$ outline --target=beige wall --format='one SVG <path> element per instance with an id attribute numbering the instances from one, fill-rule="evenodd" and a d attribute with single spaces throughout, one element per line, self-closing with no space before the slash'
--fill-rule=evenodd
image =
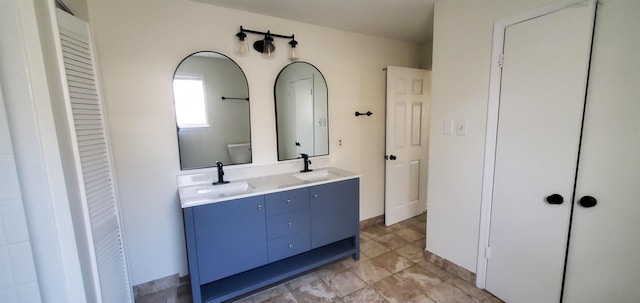
<path id="1" fill-rule="evenodd" d="M 239 58 L 232 52 L 239 25 L 256 30 L 268 30 L 283 34 L 295 34 L 298 41 L 300 58 L 315 65 L 326 77 L 329 94 L 330 151 L 332 165 L 362 174 L 361 185 L 361 220 L 383 214 L 384 154 L 384 118 L 385 74 L 382 69 L 388 65 L 418 67 L 422 58 L 418 45 L 320 27 L 183 0 L 162 0 L 114 1 L 89 0 L 88 4 L 90 23 L 94 33 L 97 47 L 110 130 L 132 280 L 135 285 L 176 273 L 187 274 L 182 217 L 177 194 L 176 175 L 180 173 L 171 87 L 172 75 L 178 63 L 186 56 L 196 51 L 207 50 L 217 51 L 228 55 L 238 63 L 247 75 L 251 99 L 253 161 L 255 165 L 277 163 L 273 86 L 279 70 L 287 64 L 285 40 L 275 39 L 279 52 L 274 60 L 265 60 L 255 53 Z M 375 114 L 371 117 L 355 119 L 353 112 L 369 110 Z M 343 146 L 338 147 L 337 140 L 342 138 Z M 250 35 L 251 41 L 259 37 Z"/>
<path id="2" fill-rule="evenodd" d="M 431 70 L 432 70 L 432 54 L 433 46 L 431 42 L 427 43 L 425 43 L 420 45 L 420 53 L 422 57 L 420 67 L 424 69 Z"/>
<path id="3" fill-rule="evenodd" d="M 485 1 L 441 1 L 436 3 L 435 11 L 433 61 L 432 100 L 430 122 L 430 137 L 428 189 L 427 249 L 473 272 L 476 272 L 484 150 L 491 55 L 493 22 L 499 19 L 520 13 L 554 1 L 544 0 L 511 1 L 505 0 Z M 468 120 L 468 134 L 464 136 L 443 136 L 443 120 Z"/>

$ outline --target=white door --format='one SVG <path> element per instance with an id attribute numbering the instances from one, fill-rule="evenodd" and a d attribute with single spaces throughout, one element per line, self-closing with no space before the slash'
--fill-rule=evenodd
<path id="1" fill-rule="evenodd" d="M 576 197 L 573 213 L 564 296 L 563 302 L 640 302 L 640 104 L 640 51 L 640 41 L 638 37 L 640 1 L 612 1 L 598 7 L 586 107 L 585 122 L 577 180 Z M 586 196 L 595 197 L 597 205 L 587 208 L 580 204 L 580 199 Z"/>
<path id="2" fill-rule="evenodd" d="M 314 115 L 313 92 L 313 77 L 309 77 L 294 81 L 295 91 L 295 120 L 296 118 L 295 128 L 297 152 L 298 155 L 302 153 L 310 155 L 314 155 Z"/>
<path id="3" fill-rule="evenodd" d="M 506 27 L 504 37 L 502 79 L 499 106 L 489 241 L 488 261 L 486 275 L 486 289 L 507 302 L 556 302 L 560 301 L 572 199 L 579 146 L 590 50 L 594 4 L 573 6 L 539 16 Z"/>
<path id="4" fill-rule="evenodd" d="M 426 199 L 427 131 L 427 109 L 430 96 L 430 76 L 429 71 L 418 69 L 395 67 L 387 67 L 386 138 L 385 195 L 385 225 L 389 226 L 398 222 L 415 216 L 425 211 L 426 207 Z"/>
<path id="5" fill-rule="evenodd" d="M 281 158 L 288 159 L 292 159 L 298 157 L 302 152 L 314 156 L 314 122 L 313 76 L 288 81 L 287 89 L 286 115 L 287 119 L 286 123 L 279 131 L 283 140 L 278 143 L 282 145 L 285 155 Z"/>
<path id="6" fill-rule="evenodd" d="M 296 144 L 296 134 L 295 130 L 296 124 L 296 119 L 295 115 L 296 111 L 296 101 L 295 97 L 296 93 L 295 81 L 288 81 L 287 90 L 287 94 L 286 111 L 277 112 L 285 117 L 286 117 L 286 122 L 281 128 L 279 124 L 278 135 L 279 143 L 283 147 L 282 151 L 284 151 L 284 156 L 279 155 L 279 159 L 292 159 L 298 157 Z"/>

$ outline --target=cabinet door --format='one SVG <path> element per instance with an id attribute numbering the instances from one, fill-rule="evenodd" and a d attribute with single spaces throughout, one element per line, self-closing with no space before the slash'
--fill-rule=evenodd
<path id="1" fill-rule="evenodd" d="M 241 272 L 267 263 L 267 242 L 264 203 L 264 196 L 246 198 L 216 203 L 195 207 L 194 213 L 195 229 L 200 281 L 203 284 Z"/>
<path id="2" fill-rule="evenodd" d="M 359 231 L 359 184 L 358 179 L 344 181 L 311 187 L 310 192 L 311 245 L 313 249 L 315 248 L 338 241 L 346 238 L 355 236 Z"/>

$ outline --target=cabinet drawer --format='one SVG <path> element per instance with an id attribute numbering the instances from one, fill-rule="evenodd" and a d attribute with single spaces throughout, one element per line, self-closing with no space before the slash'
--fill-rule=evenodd
<path id="1" fill-rule="evenodd" d="M 307 188 L 298 189 L 265 195 L 266 211 L 266 215 L 271 216 L 287 212 L 300 210 L 309 208 L 309 189 Z"/>
<path id="2" fill-rule="evenodd" d="M 304 252 L 310 249 L 310 234 L 309 229 L 305 231 L 285 236 L 272 240 L 268 241 L 268 258 L 269 262 L 273 262 L 282 259 Z"/>
<path id="3" fill-rule="evenodd" d="M 273 216 L 267 219 L 267 234 L 269 239 L 274 239 L 286 235 L 303 231 L 308 230 L 310 225 L 309 220 L 309 209 L 285 213 Z"/>

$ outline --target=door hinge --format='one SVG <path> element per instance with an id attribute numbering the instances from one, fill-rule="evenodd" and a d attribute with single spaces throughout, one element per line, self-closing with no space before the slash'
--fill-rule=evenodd
<path id="1" fill-rule="evenodd" d="M 504 54 L 502 53 L 500 54 L 499 55 L 498 60 L 498 64 L 499 68 L 503 68 L 504 58 Z"/>

